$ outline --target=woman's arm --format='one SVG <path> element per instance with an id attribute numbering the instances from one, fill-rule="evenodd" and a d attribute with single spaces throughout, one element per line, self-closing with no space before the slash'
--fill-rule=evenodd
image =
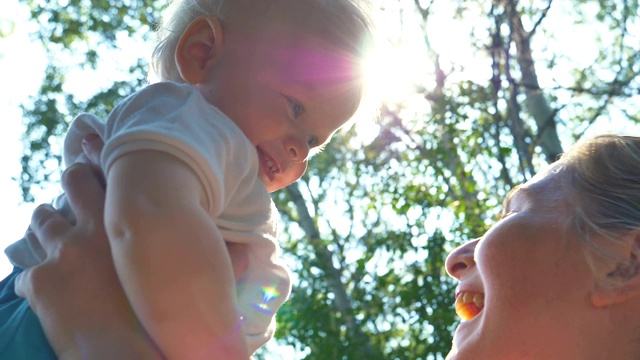
<path id="1" fill-rule="evenodd" d="M 185 163 L 171 155 L 156 151 L 136 151 L 118 158 L 111 167 L 107 180 L 108 187 L 105 211 L 105 223 L 113 253 L 115 267 L 125 292 L 138 318 L 166 356 L 172 359 L 249 359 L 241 327 L 240 316 L 236 307 L 234 273 L 227 248 L 218 228 L 203 207 L 203 188 L 198 178 Z"/>
<path id="2" fill-rule="evenodd" d="M 100 181 L 91 167 L 84 165 L 74 165 L 64 172 L 62 183 L 67 194 L 73 211 L 78 214 L 76 225 L 72 225 L 49 205 L 43 205 L 37 208 L 33 215 L 31 227 L 48 255 L 44 263 L 24 271 L 16 283 L 16 292 L 27 299 L 38 317 L 52 346 L 61 359 L 159 359 L 163 358 L 136 319 L 120 285 L 112 261 L 110 248 L 103 225 L 104 190 Z"/>

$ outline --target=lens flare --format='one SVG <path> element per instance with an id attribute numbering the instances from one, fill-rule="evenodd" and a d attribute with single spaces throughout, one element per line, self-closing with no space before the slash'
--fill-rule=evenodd
<path id="1" fill-rule="evenodd" d="M 259 310 L 266 313 L 273 313 L 274 311 L 269 308 L 269 303 L 280 296 L 280 295 L 276 288 L 270 286 L 266 286 L 261 289 L 262 293 L 262 302 L 253 305 Z"/>

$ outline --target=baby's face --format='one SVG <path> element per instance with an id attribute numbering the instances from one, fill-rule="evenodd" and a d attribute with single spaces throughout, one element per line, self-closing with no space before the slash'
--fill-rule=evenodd
<path id="1" fill-rule="evenodd" d="M 337 47 L 317 36 L 301 31 L 280 18 L 274 25 L 267 26 L 249 36 L 245 33 L 231 29 L 225 30 L 224 47 L 205 83 L 197 85 L 207 100 L 221 110 L 236 123 L 256 148 L 260 164 L 259 177 L 271 192 L 291 184 L 304 174 L 309 156 L 319 151 L 324 144 L 328 142 L 335 132 L 353 116 L 361 99 L 361 83 L 357 81 L 357 61 Z"/>

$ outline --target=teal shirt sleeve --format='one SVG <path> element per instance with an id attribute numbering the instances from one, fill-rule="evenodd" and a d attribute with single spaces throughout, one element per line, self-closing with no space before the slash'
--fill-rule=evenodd
<path id="1" fill-rule="evenodd" d="M 20 267 L 15 267 L 12 273 L 0 282 L 0 359 L 15 360 L 29 359 L 38 360 L 55 360 L 56 356 L 47 339 L 37 317 L 30 307 L 26 299 L 18 297 L 15 292 L 15 283 L 16 277 L 23 271 Z"/>

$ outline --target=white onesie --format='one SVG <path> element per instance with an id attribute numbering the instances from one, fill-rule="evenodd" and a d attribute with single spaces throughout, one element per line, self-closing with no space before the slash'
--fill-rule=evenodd
<path id="1" fill-rule="evenodd" d="M 258 178 L 258 159 L 256 149 L 231 119 L 205 100 L 196 89 L 188 85 L 169 82 L 163 82 L 151 85 L 127 98 L 113 110 L 105 124 L 92 114 L 81 114 L 72 122 L 64 144 L 64 161 L 67 166 L 84 157 L 80 141 L 86 134 L 97 133 L 104 139 L 105 144 L 100 163 L 106 175 L 117 158 L 127 153 L 142 150 L 152 150 L 166 152 L 184 161 L 198 176 L 205 189 L 208 200 L 205 208 L 220 230 L 225 241 L 247 244 L 249 265 L 245 274 L 237 282 L 238 308 L 243 318 L 243 327 L 251 354 L 271 338 L 275 330 L 275 313 L 290 294 L 291 288 L 289 271 L 279 258 L 279 248 L 276 237 L 277 211 L 264 184 Z M 9 246 L 5 252 L 14 265 L 26 268 L 42 262 L 46 255 L 33 235 L 28 233 L 25 237 Z"/>

